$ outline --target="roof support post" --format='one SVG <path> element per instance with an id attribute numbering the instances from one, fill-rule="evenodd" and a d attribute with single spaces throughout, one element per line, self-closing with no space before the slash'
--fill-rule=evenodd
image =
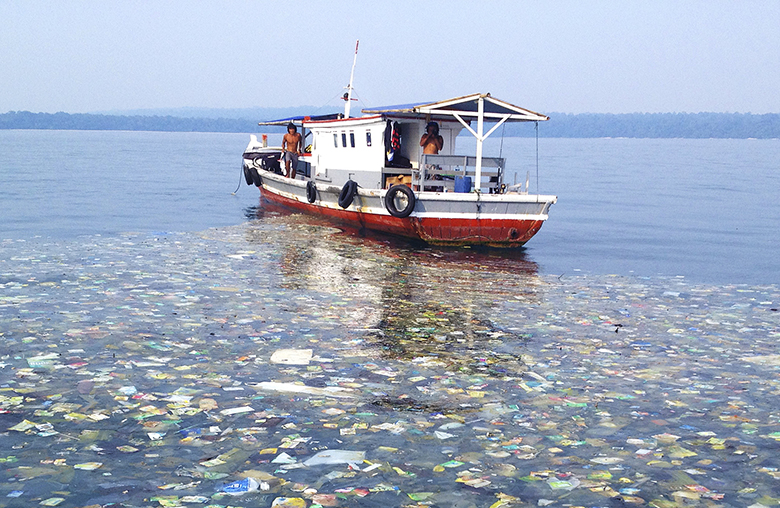
<path id="1" fill-rule="evenodd" d="M 452 114 L 475 138 L 478 137 L 477 133 L 473 130 L 467 122 L 457 113 L 452 113 Z"/>
<path id="2" fill-rule="evenodd" d="M 484 135 L 484 139 L 488 138 L 495 130 L 503 124 L 509 119 L 509 115 L 506 115 L 498 122 Z"/>
<path id="3" fill-rule="evenodd" d="M 481 176 L 482 162 L 483 144 L 484 114 L 484 97 L 480 95 L 478 99 L 478 108 L 476 154 L 475 180 L 475 189 L 478 193 L 481 188 Z"/>

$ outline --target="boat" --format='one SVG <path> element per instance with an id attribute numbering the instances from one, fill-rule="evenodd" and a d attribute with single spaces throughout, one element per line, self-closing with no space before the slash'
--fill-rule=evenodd
<path id="1" fill-rule="evenodd" d="M 259 187 L 263 200 L 306 213 L 320 215 L 364 229 L 421 240 L 433 245 L 508 247 L 521 247 L 539 231 L 557 197 L 529 192 L 529 178 L 522 184 L 509 185 L 505 182 L 506 162 L 504 158 L 483 155 L 483 142 L 506 122 L 545 122 L 549 117 L 495 98 L 488 93 L 477 93 L 440 101 L 361 109 L 360 117 L 350 116 L 352 84 L 351 78 L 344 97 L 346 103 L 344 113 L 321 116 L 300 116 L 259 123 L 263 125 L 294 125 L 300 132 L 306 148 L 299 159 L 296 178 L 287 178 L 280 160 L 282 147 L 268 147 L 266 136 L 251 135 L 249 144 L 243 154 L 243 172 L 247 184 Z M 424 153 L 419 142 L 430 122 L 436 123 L 444 142 L 440 153 Z M 462 154 L 457 151 L 457 137 L 464 129 L 476 138 L 475 154 Z"/>

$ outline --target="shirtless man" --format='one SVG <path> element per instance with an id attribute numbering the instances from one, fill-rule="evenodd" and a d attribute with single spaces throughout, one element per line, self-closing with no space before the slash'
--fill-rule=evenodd
<path id="1" fill-rule="evenodd" d="M 443 147 L 444 143 L 443 137 L 439 135 L 439 125 L 435 122 L 429 122 L 426 127 L 426 132 L 422 137 L 420 141 L 420 147 L 422 145 L 424 154 L 438 154 Z"/>
<path id="2" fill-rule="evenodd" d="M 285 162 L 286 176 L 294 179 L 296 176 L 296 169 L 298 161 L 298 156 L 301 154 L 302 142 L 301 134 L 297 133 L 297 128 L 293 123 L 289 123 L 287 127 L 288 131 L 283 138 L 282 147 L 283 153 L 282 158 Z"/>

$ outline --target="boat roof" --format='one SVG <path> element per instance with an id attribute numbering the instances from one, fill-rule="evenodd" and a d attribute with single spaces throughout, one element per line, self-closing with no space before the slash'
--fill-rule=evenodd
<path id="1" fill-rule="evenodd" d="M 501 120 L 513 122 L 528 121 L 543 121 L 550 120 L 547 116 L 509 103 L 493 97 L 488 93 L 486 94 L 473 94 L 436 102 L 424 102 L 363 109 L 362 112 L 368 114 L 382 114 L 388 116 L 402 115 L 407 117 L 411 115 L 420 118 L 442 119 L 455 117 L 468 118 L 475 118 L 479 116 L 479 104 L 481 98 L 483 105 L 483 118 L 489 121 L 493 120 L 497 121 Z"/>
<path id="2" fill-rule="evenodd" d="M 415 118 L 423 120 L 437 120 L 441 121 L 457 119 L 465 124 L 479 117 L 480 101 L 483 106 L 483 119 L 488 121 L 515 122 L 544 121 L 549 120 L 547 116 L 509 103 L 493 97 L 488 93 L 484 94 L 478 93 L 435 102 L 423 102 L 368 108 L 362 110 L 363 114 L 381 115 L 388 117 L 396 117 Z M 259 122 L 258 125 L 286 126 L 290 123 L 299 126 L 309 122 L 336 120 L 344 120 L 344 116 L 341 112 L 323 115 L 311 116 L 296 116 L 280 119 Z M 358 116 L 349 120 L 359 120 Z"/>
<path id="3" fill-rule="evenodd" d="M 280 119 L 259 122 L 258 125 L 270 125 L 285 126 L 291 123 L 298 126 L 302 126 L 304 122 L 315 121 L 320 121 L 340 119 L 343 118 L 343 113 L 332 113 L 332 114 L 309 116 L 296 116 Z"/>

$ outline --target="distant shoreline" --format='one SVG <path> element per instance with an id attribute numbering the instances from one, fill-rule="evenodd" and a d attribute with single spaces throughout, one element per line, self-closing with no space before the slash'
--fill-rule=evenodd
<path id="1" fill-rule="evenodd" d="M 780 138 L 780 114 L 698 113 L 570 114 L 550 113 L 550 122 L 542 122 L 539 126 L 539 137 L 554 138 L 676 138 L 699 139 L 715 138 L 722 139 L 769 139 Z M 266 126 L 260 128 L 257 122 L 296 114 L 267 116 L 252 120 L 241 118 L 94 114 L 44 113 L 33 113 L 25 111 L 11 111 L 0 115 L 0 130 L 17 129 L 62 130 L 113 130 L 136 131 L 247 133 L 268 132 L 283 132 L 283 128 Z M 503 130 L 503 135 L 509 137 L 535 137 L 534 124 L 508 124 Z"/>

